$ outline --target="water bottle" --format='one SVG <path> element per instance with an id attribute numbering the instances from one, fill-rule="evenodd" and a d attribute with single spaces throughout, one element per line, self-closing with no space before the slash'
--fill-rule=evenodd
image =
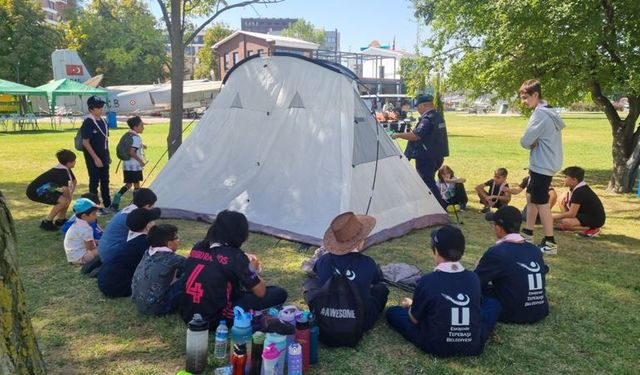
<path id="1" fill-rule="evenodd" d="M 299 344 L 295 342 L 289 346 L 288 351 L 288 375 L 302 375 L 303 371 L 302 356 L 302 348 Z"/>
<path id="2" fill-rule="evenodd" d="M 278 363 L 280 356 L 280 352 L 274 343 L 272 343 L 267 346 L 265 346 L 262 355 L 262 374 L 267 375 L 277 375 L 281 373 L 278 368 Z"/>
<path id="3" fill-rule="evenodd" d="M 274 375 L 282 375 L 284 369 L 285 361 L 285 356 L 287 349 L 287 343 L 286 345 L 287 336 L 276 333 L 270 332 L 266 334 L 264 344 L 264 348 L 268 348 L 272 344 L 276 349 L 278 356 L 276 360 L 277 364 L 275 367 L 275 371 Z M 266 367 L 263 365 L 265 369 L 264 375 L 272 375 L 266 372 Z"/>
<path id="4" fill-rule="evenodd" d="M 298 311 L 297 307 L 293 305 L 284 306 L 279 313 L 279 319 L 289 324 L 293 327 L 295 327 L 296 321 L 296 315 Z M 295 334 L 287 335 L 287 347 L 294 342 L 295 338 Z"/>
<path id="5" fill-rule="evenodd" d="M 314 315 L 310 313 L 309 315 L 310 333 L 310 361 L 309 361 L 311 365 L 318 363 L 318 349 L 319 329 Z"/>
<path id="6" fill-rule="evenodd" d="M 249 374 L 255 375 L 259 375 L 261 371 L 262 363 L 262 357 L 263 347 L 265 339 L 265 335 L 262 331 L 258 331 L 253 334 L 252 345 L 252 353 L 251 358 L 252 356 L 251 373 Z"/>
<path id="7" fill-rule="evenodd" d="M 234 309 L 234 323 L 231 330 L 231 338 L 232 342 L 231 347 L 244 343 L 247 357 L 245 362 L 246 372 L 250 374 L 251 360 L 251 353 L 252 329 L 251 322 L 252 318 L 250 313 L 246 312 L 240 307 L 236 306 Z"/>
<path id="8" fill-rule="evenodd" d="M 229 334 L 227 325 L 225 320 L 221 320 L 216 330 L 215 335 L 215 340 L 213 357 L 215 364 L 221 366 L 227 363 L 227 352 L 228 338 Z"/>
<path id="9" fill-rule="evenodd" d="M 308 320 L 308 316 L 309 312 L 305 311 L 298 316 L 296 320 L 295 336 L 295 340 L 301 347 L 302 353 L 302 357 L 303 371 L 307 371 L 310 366 L 310 328 Z"/>
<path id="10" fill-rule="evenodd" d="M 187 357 L 186 364 L 186 371 L 195 374 L 200 374 L 206 369 L 207 363 L 208 333 L 209 326 L 208 322 L 204 320 L 200 314 L 194 314 L 193 319 L 188 324 L 186 343 L 186 353 Z"/>
<path id="11" fill-rule="evenodd" d="M 240 344 L 235 344 L 233 347 L 233 353 L 231 357 L 232 375 L 245 375 L 245 368 L 247 360 L 247 349 L 246 344 L 242 343 Z"/>

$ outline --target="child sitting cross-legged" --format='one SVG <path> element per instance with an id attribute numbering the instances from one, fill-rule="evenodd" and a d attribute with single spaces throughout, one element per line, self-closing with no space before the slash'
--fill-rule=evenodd
<path id="1" fill-rule="evenodd" d="M 437 185 L 440 191 L 442 197 L 448 205 L 454 205 L 458 204 L 461 210 L 465 210 L 468 200 L 464 185 L 467 179 L 455 177 L 454 172 L 448 165 L 443 165 L 438 171 L 437 175 L 438 177 Z"/>
<path id="2" fill-rule="evenodd" d="M 419 281 L 412 299 L 405 298 L 400 306 L 389 307 L 386 314 L 389 324 L 405 338 L 424 351 L 437 356 L 468 356 L 481 354 L 490 328 L 483 328 L 481 316 L 481 292 L 480 281 L 474 272 L 466 270 L 459 261 L 464 253 L 465 239 L 461 231 L 457 228 L 447 225 L 431 232 L 431 248 L 436 265 L 435 271 L 423 276 Z"/>
<path id="3" fill-rule="evenodd" d="M 493 178 L 481 184 L 477 185 L 475 189 L 480 199 L 480 201 L 484 206 L 480 213 L 490 212 L 491 208 L 495 208 L 497 209 L 509 203 L 511 199 L 511 194 L 509 190 L 504 188 L 509 186 L 506 180 L 507 180 L 508 172 L 506 168 L 499 168 L 495 170 Z M 484 189 L 488 186 L 488 190 Z"/>
<path id="4" fill-rule="evenodd" d="M 159 224 L 150 229 L 148 237 L 150 246 L 145 253 L 134 274 L 131 286 L 132 290 L 132 298 L 140 313 L 151 315 L 164 315 L 176 312 L 179 306 L 184 291 L 185 279 L 183 275 L 184 264 L 186 259 L 182 256 L 175 253 L 179 246 L 178 228 L 169 224 Z"/>
<path id="5" fill-rule="evenodd" d="M 83 265 L 93 260 L 97 255 L 97 248 L 93 233 L 93 229 L 90 224 L 97 220 L 97 212 L 99 208 L 95 203 L 88 199 L 84 198 L 80 198 L 76 202 L 73 207 L 76 217 L 75 221 L 66 233 L 64 239 L 64 247 L 68 262 L 77 265 Z"/>

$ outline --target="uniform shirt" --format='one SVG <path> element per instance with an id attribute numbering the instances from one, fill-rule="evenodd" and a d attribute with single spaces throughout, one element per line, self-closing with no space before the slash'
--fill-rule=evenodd
<path id="1" fill-rule="evenodd" d="M 580 204 L 577 215 L 588 215 L 600 222 L 604 223 L 606 219 L 605 211 L 601 201 L 599 198 L 588 185 L 583 185 L 583 186 L 572 189 L 570 203 L 573 204 Z"/>
<path id="2" fill-rule="evenodd" d="M 413 302 L 409 312 L 417 320 L 422 342 L 418 344 L 424 351 L 440 356 L 463 355 L 477 355 L 482 353 L 484 345 L 481 320 L 481 291 L 480 282 L 476 274 L 461 267 L 458 272 L 448 272 L 437 270 L 422 277 L 419 281 L 413 296 Z"/>
<path id="3" fill-rule="evenodd" d="M 380 269 L 372 258 L 358 252 L 351 252 L 340 256 L 328 253 L 320 257 L 316 262 L 313 269 L 317 276 L 319 284 L 322 285 L 332 277 L 336 269 L 340 273 L 344 272 L 348 279 L 354 282 L 359 289 L 362 300 L 366 305 L 371 298 L 370 286 L 383 281 Z"/>
<path id="4" fill-rule="evenodd" d="M 64 238 L 64 248 L 68 262 L 77 262 L 85 255 L 86 251 L 85 241 L 94 241 L 93 234 L 93 229 L 87 221 L 77 218 L 73 225 L 68 230 Z"/>
<path id="5" fill-rule="evenodd" d="M 437 159 L 449 156 L 449 152 L 446 125 L 445 121 L 437 111 L 433 110 L 424 113 L 421 117 L 420 121 L 413 132 L 421 139 L 416 141 L 409 141 L 404 155 L 409 159 Z"/>
<path id="6" fill-rule="evenodd" d="M 97 156 L 104 161 L 108 161 L 109 157 L 108 142 L 108 127 L 104 120 L 100 118 L 94 121 L 94 119 L 91 115 L 85 119 L 80 129 L 81 133 L 83 139 L 89 139 L 90 144 Z M 89 155 L 88 151 L 84 150 L 85 158 Z"/>
<path id="7" fill-rule="evenodd" d="M 239 248 L 223 245 L 211 244 L 207 241 L 202 241 L 194 245 L 185 263 L 185 274 L 186 280 L 185 291 L 181 305 L 181 315 L 185 322 L 190 321 L 195 313 L 200 313 L 204 320 L 211 322 L 233 318 L 233 301 L 239 297 L 245 291 L 249 292 L 254 287 L 259 284 L 261 280 L 251 266 L 247 255 Z"/>
<path id="8" fill-rule="evenodd" d="M 132 293 L 132 298 L 140 313 L 155 315 L 163 313 L 166 309 L 166 295 L 170 288 L 176 272 L 182 273 L 186 259 L 179 255 L 168 249 L 170 251 L 156 251 L 153 255 L 147 250 L 135 271 L 131 285 Z"/>
<path id="9" fill-rule="evenodd" d="M 28 186 L 26 191 L 27 197 L 36 196 L 42 196 L 47 191 L 59 191 L 60 188 L 65 187 L 69 187 L 72 192 L 75 187 L 76 178 L 71 170 L 63 166 L 57 166 L 43 173 L 31 182 Z"/>
<path id="10" fill-rule="evenodd" d="M 127 215 L 138 207 L 132 204 L 132 205 L 126 207 L 114 215 L 111 220 L 106 226 L 102 235 L 102 237 L 98 245 L 98 252 L 102 262 L 105 263 L 113 259 L 113 253 L 126 244 L 129 231 L 129 229 L 126 224 Z"/>
<path id="11" fill-rule="evenodd" d="M 502 190 L 502 186 L 507 187 L 508 189 L 509 185 L 506 182 L 502 185 L 500 185 L 496 184 L 494 180 L 490 179 L 485 182 L 484 185 L 485 186 L 489 187 L 488 195 L 502 196 L 504 193 Z"/>
<path id="12" fill-rule="evenodd" d="M 545 274 L 549 271 L 548 267 L 544 262 L 542 253 L 537 246 L 526 242 L 514 242 L 502 240 L 489 248 L 481 258 L 475 272 L 479 276 L 483 289 L 483 293 L 498 299 L 502 306 L 502 313 L 499 320 L 503 322 L 514 323 L 530 323 L 538 321 L 547 316 L 549 312 L 549 308 L 545 292 Z"/>
<path id="13" fill-rule="evenodd" d="M 149 247 L 148 236 L 144 233 L 136 233 L 134 237 L 127 241 L 124 246 L 114 251 L 108 261 L 101 266 L 98 275 L 97 281 L 99 289 L 108 297 L 125 297 L 131 295 L 131 285 L 133 276 L 136 269 L 145 252 Z"/>
<path id="14" fill-rule="evenodd" d="M 143 147 L 141 136 L 132 130 L 130 131 L 134 134 L 132 137 L 132 148 L 136 149 L 136 154 L 139 159 L 144 160 Z M 143 169 L 137 159 L 131 158 L 131 159 L 122 161 L 124 171 L 142 171 Z"/>

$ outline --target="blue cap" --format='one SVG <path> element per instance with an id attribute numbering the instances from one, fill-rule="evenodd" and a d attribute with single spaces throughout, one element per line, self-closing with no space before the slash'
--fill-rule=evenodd
<path id="1" fill-rule="evenodd" d="M 426 94 L 424 95 L 419 95 L 416 99 L 415 104 L 416 106 L 422 103 L 430 103 L 434 101 L 434 99 L 432 95 Z"/>
<path id="2" fill-rule="evenodd" d="M 251 327 L 252 317 L 251 313 L 247 312 L 246 312 L 239 306 L 235 306 L 234 309 L 234 323 L 233 325 L 239 328 L 246 328 Z"/>
<path id="3" fill-rule="evenodd" d="M 75 203 L 73 207 L 73 211 L 78 214 L 87 212 L 88 211 L 92 208 L 94 207 L 98 207 L 94 202 L 89 199 L 85 198 L 79 198 Z"/>

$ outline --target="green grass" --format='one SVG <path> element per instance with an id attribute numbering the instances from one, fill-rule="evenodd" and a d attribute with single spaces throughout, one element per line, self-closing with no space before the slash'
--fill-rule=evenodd
<path id="1" fill-rule="evenodd" d="M 599 238 L 584 240 L 569 234 L 556 234 L 561 248 L 559 255 L 547 258 L 551 270 L 547 280 L 551 314 L 541 323 L 528 326 L 498 325 L 482 356 L 475 358 L 438 359 L 418 351 L 390 329 L 382 318 L 356 349 L 332 349 L 321 347 L 319 363 L 309 374 L 395 374 L 596 373 L 629 374 L 640 373 L 638 354 L 640 350 L 640 240 L 638 200 L 634 195 L 609 195 L 604 190 L 611 170 L 611 137 L 609 125 L 602 115 L 567 114 L 564 134 L 565 166 L 579 165 L 587 169 L 587 180 L 602 198 L 608 215 L 607 225 Z M 177 317 L 151 318 L 138 315 L 129 299 L 108 300 L 100 294 L 93 279 L 82 277 L 76 268 L 67 264 L 62 246 L 62 236 L 41 231 L 37 226 L 49 207 L 31 204 L 23 193 L 31 179 L 54 164 L 54 152 L 61 147 L 72 147 L 74 131 L 70 129 L 62 132 L 34 132 L 0 134 L 0 188 L 7 197 L 15 219 L 19 240 L 21 270 L 34 326 L 51 374 L 174 374 L 184 366 L 185 327 Z M 490 178 L 495 167 L 506 167 L 510 170 L 509 181 L 518 183 L 526 173 L 527 155 L 518 142 L 527 120 L 519 117 L 468 116 L 447 113 L 451 154 L 447 161 L 461 178 L 465 176 L 471 200 L 470 210 L 460 214 L 468 244 L 463 263 L 470 268 L 494 240 L 490 227 L 478 213 L 479 205 L 471 192 L 474 186 Z M 244 248 L 262 256 L 266 281 L 286 287 L 292 302 L 302 305 L 301 285 L 305 277 L 298 267 L 307 254 L 297 254 L 294 244 L 253 233 Z M 366 251 L 381 264 L 400 261 L 416 264 L 425 271 L 434 267 L 427 247 L 429 230 L 420 230 L 404 237 L 381 244 Z M 153 164 L 164 150 L 168 125 L 147 125 L 143 138 L 149 146 L 148 155 Z M 208 226 L 198 222 L 172 221 L 180 227 L 181 253 L 185 254 L 192 243 L 202 238 Z M 79 193 L 87 190 L 86 170 L 81 156 L 75 172 L 80 182 Z M 389 305 L 399 303 L 405 293 L 392 288 Z M 112 169 L 112 190 L 118 189 L 121 176 Z M 520 194 L 512 200 L 517 207 L 524 206 L 524 197 Z M 117 140 L 124 130 L 112 131 L 112 140 Z M 559 188 L 561 181 L 558 177 L 553 183 Z"/>

